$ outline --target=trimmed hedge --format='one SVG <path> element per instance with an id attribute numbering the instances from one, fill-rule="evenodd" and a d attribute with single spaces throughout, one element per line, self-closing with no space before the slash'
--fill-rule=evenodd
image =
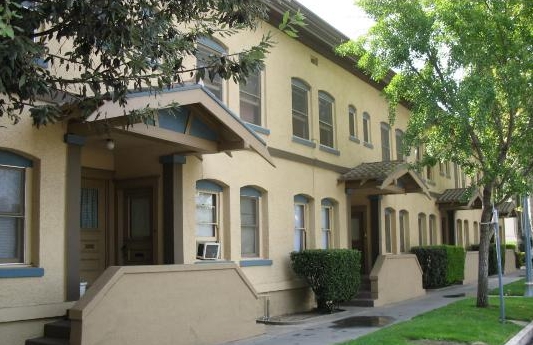
<path id="1" fill-rule="evenodd" d="M 415 247 L 411 248 L 411 252 L 415 254 L 421 266 L 423 273 L 423 286 L 425 289 L 438 288 L 464 281 L 464 266 L 466 254 L 462 247 L 446 245 L 440 245 L 438 246 L 429 246 Z"/>
<path id="2" fill-rule="evenodd" d="M 525 252 L 515 252 L 516 264 L 516 268 L 519 269 L 523 266 L 525 266 L 526 261 L 525 258 L 526 255 Z"/>
<path id="3" fill-rule="evenodd" d="M 306 279 L 315 294 L 317 303 L 317 308 L 322 311 L 331 312 L 337 308 L 340 303 L 349 300 L 355 296 L 359 290 L 360 282 L 361 252 L 350 249 L 313 249 L 299 252 L 294 252 L 290 253 L 291 265 L 296 274 Z"/>

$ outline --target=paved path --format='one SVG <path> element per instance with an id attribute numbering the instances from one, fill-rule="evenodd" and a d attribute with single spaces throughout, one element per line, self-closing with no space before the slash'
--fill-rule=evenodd
<path id="1" fill-rule="evenodd" d="M 394 322 L 404 321 L 424 312 L 444 306 L 458 299 L 444 296 L 463 294 L 467 296 L 476 296 L 477 284 L 466 284 L 453 286 L 433 291 L 429 291 L 425 296 L 410 300 L 381 307 L 370 308 L 366 307 L 343 307 L 344 312 L 308 319 L 305 323 L 296 325 L 267 325 L 265 334 L 256 337 L 225 343 L 219 345 L 321 345 L 334 344 L 356 338 L 379 329 L 378 327 L 339 327 L 339 321 L 354 316 L 386 316 L 394 318 Z M 525 274 L 523 270 L 514 272 L 504 276 L 502 283 L 506 284 L 518 279 Z M 498 286 L 498 280 L 496 276 L 489 278 L 489 287 L 493 288 Z"/>

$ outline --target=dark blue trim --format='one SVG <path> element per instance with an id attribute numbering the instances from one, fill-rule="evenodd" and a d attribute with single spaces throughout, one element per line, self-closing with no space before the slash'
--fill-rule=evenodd
<path id="1" fill-rule="evenodd" d="M 316 143 L 313 142 L 307 139 L 301 138 L 293 135 L 292 137 L 292 141 L 296 143 L 298 143 L 309 147 L 314 148 L 316 147 Z"/>
<path id="2" fill-rule="evenodd" d="M 307 204 L 309 201 L 309 199 L 305 196 L 301 194 L 299 194 L 294 196 L 294 202 L 296 203 Z"/>
<path id="3" fill-rule="evenodd" d="M 328 206 L 333 207 L 334 205 L 334 204 L 332 200 L 328 198 L 324 198 L 323 200 L 322 198 L 321 205 L 324 206 Z"/>
<path id="4" fill-rule="evenodd" d="M 174 155 L 159 156 L 159 162 L 162 164 L 185 164 L 186 162 L 186 156 L 174 154 Z"/>
<path id="5" fill-rule="evenodd" d="M 210 38 L 203 36 L 198 38 L 198 43 L 207 47 L 217 52 L 222 54 L 226 53 L 226 49 L 220 44 L 211 38 Z"/>
<path id="6" fill-rule="evenodd" d="M 44 268 L 36 267 L 22 267 L 20 268 L 0 268 L 0 278 L 11 278 L 32 277 L 44 277 Z"/>
<path id="7" fill-rule="evenodd" d="M 189 117 L 190 112 L 188 109 L 181 107 L 172 107 L 158 110 L 158 121 L 159 127 L 180 133 L 185 133 L 186 127 Z"/>
<path id="8" fill-rule="evenodd" d="M 350 135 L 349 140 L 354 142 L 356 143 L 360 143 L 360 141 L 357 137 L 353 136 L 351 136 Z"/>
<path id="9" fill-rule="evenodd" d="M 373 144 L 366 142 L 364 142 L 363 145 L 368 148 L 372 149 L 374 148 Z"/>
<path id="10" fill-rule="evenodd" d="M 47 63 L 44 59 L 40 58 L 37 58 L 33 61 L 35 61 L 35 64 L 42 68 L 47 69 L 48 67 L 48 61 Z"/>
<path id="11" fill-rule="evenodd" d="M 322 151 L 339 156 L 340 156 L 340 151 L 330 147 L 322 145 L 320 145 L 319 148 Z"/>
<path id="12" fill-rule="evenodd" d="M 268 259 L 252 259 L 248 260 L 241 260 L 239 263 L 240 267 L 244 267 L 261 266 L 272 266 L 273 262 L 272 260 Z"/>
<path id="13" fill-rule="evenodd" d="M 262 194 L 261 191 L 258 190 L 252 187 L 242 187 L 240 191 L 240 195 L 242 196 L 255 197 L 259 198 Z"/>
<path id="14" fill-rule="evenodd" d="M 195 261 L 194 264 L 221 264 L 234 263 L 234 261 L 226 260 L 201 260 L 199 261 Z"/>
<path id="15" fill-rule="evenodd" d="M 223 187 L 211 181 L 207 180 L 198 180 L 196 183 L 196 189 L 214 192 L 221 192 L 223 191 Z"/>
<path id="16" fill-rule="evenodd" d="M 70 134 L 68 133 L 64 135 L 64 141 L 65 143 L 79 146 L 84 146 L 85 144 L 85 137 L 73 134 Z"/>
<path id="17" fill-rule="evenodd" d="M 265 128 L 261 126 L 254 124 L 245 122 L 246 126 L 256 132 L 259 133 L 266 135 L 270 135 L 270 129 Z"/>
<path id="18" fill-rule="evenodd" d="M 31 160 L 24 157 L 15 153 L 8 151 L 0 150 L 0 165 L 6 165 L 16 167 L 33 167 L 33 163 Z"/>
<path id="19" fill-rule="evenodd" d="M 216 141 L 220 138 L 218 138 L 218 134 L 205 123 L 200 119 L 196 117 L 193 117 L 189 134 L 196 137 L 212 141 Z"/>

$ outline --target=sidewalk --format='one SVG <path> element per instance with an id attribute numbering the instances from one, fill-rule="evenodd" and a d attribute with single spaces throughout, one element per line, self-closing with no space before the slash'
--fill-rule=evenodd
<path id="1" fill-rule="evenodd" d="M 298 324 L 282 325 L 266 325 L 266 333 L 256 337 L 225 343 L 219 345 L 322 345 L 333 344 L 354 339 L 379 329 L 381 327 L 369 326 L 354 326 L 346 319 L 357 316 L 380 316 L 393 318 L 392 324 L 410 319 L 417 315 L 446 305 L 466 296 L 476 296 L 477 283 L 464 285 L 458 285 L 427 292 L 426 296 L 385 306 L 371 308 L 345 306 L 341 307 L 346 311 L 328 315 L 309 318 Z M 503 276 L 503 285 L 518 279 L 525 274 L 522 269 Z M 489 288 L 498 287 L 498 277 L 489 277 Z"/>

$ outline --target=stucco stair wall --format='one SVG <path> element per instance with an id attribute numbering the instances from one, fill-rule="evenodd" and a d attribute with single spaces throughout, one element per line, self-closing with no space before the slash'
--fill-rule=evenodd
<path id="1" fill-rule="evenodd" d="M 71 325 L 70 320 L 65 319 L 48 323 L 44 325 L 44 335 L 45 336 L 26 340 L 25 345 L 66 345 L 70 344 L 70 335 Z"/>

